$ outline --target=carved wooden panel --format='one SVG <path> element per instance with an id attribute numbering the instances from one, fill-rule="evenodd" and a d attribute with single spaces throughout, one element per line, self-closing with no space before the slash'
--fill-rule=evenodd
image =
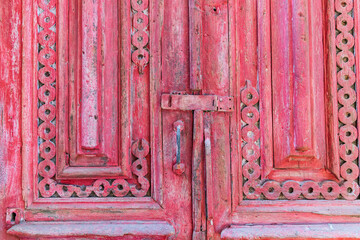
<path id="1" fill-rule="evenodd" d="M 329 200 L 338 199 L 355 200 L 359 194 L 359 186 L 357 182 L 359 177 L 357 140 L 358 136 L 356 107 L 358 102 L 355 84 L 354 32 L 353 1 L 338 0 L 334 1 L 270 1 L 262 0 L 258 2 L 259 8 L 270 13 L 269 19 L 258 16 L 261 25 L 272 27 L 270 32 L 259 32 L 260 60 L 265 68 L 261 68 L 259 80 L 248 80 L 241 92 L 242 148 L 242 170 L 244 199 L 325 199 Z"/>
<path id="2" fill-rule="evenodd" d="M 143 138 L 133 139 L 130 129 L 133 118 L 131 117 L 129 68 L 133 64 L 142 74 L 148 62 L 147 46 L 148 42 L 148 10 L 148 1 L 83 1 L 52 1 L 38 0 L 38 59 L 39 63 L 37 89 L 39 154 L 37 187 L 41 198 L 58 197 L 62 198 L 79 197 L 143 197 L 149 195 L 150 183 L 149 158 L 150 146 L 149 141 Z M 136 78 L 137 81 L 147 81 L 148 75 Z M 134 58 L 135 54 L 138 60 L 143 55 L 145 59 L 139 62 Z"/>
<path id="3" fill-rule="evenodd" d="M 331 154 L 336 151 L 336 141 L 325 142 L 327 138 L 333 139 L 333 135 L 336 131 L 328 118 L 332 118 L 336 110 L 332 108 L 334 99 L 326 97 L 333 95 L 332 90 L 336 88 L 336 80 L 327 79 L 324 71 L 325 47 L 322 40 L 326 38 L 322 18 L 326 11 L 322 6 L 321 1 L 287 1 L 281 2 L 271 1 L 271 26 L 272 86 L 268 86 L 264 83 L 263 88 L 272 88 L 272 108 L 273 132 L 272 142 L 274 151 L 274 156 L 271 162 L 271 156 L 267 157 L 266 168 L 264 174 L 270 178 L 278 180 L 278 178 L 303 180 L 304 179 L 320 180 L 335 179 L 339 176 L 338 157 Z M 264 140 L 271 142 L 271 138 Z M 273 161 L 273 169 L 270 168 Z"/>
<path id="4" fill-rule="evenodd" d="M 57 137 L 57 158 L 58 170 L 57 177 L 66 178 L 72 177 L 77 178 L 82 177 L 95 178 L 99 176 L 106 176 L 129 175 L 130 170 L 128 152 L 130 139 L 125 137 L 129 134 L 129 124 L 117 124 L 121 122 L 129 122 L 129 115 L 127 105 L 122 103 L 128 101 L 129 86 L 126 81 L 121 75 L 120 65 L 129 60 L 120 55 L 121 39 L 125 33 L 120 23 L 128 20 L 120 15 L 121 4 L 114 0 L 106 4 L 99 1 L 89 2 L 69 1 L 68 4 L 59 4 L 58 9 L 61 25 L 58 29 L 58 33 L 65 37 L 58 42 L 57 49 L 60 57 L 58 63 L 59 73 L 58 86 L 59 90 L 58 103 L 59 108 L 58 121 L 59 132 L 65 133 Z M 123 47 L 129 50 L 129 45 Z"/>
<path id="5" fill-rule="evenodd" d="M 322 22 L 323 9 L 311 1 L 271 1 L 271 10 L 272 80 L 273 123 L 274 161 L 274 168 L 278 169 L 295 168 L 299 169 L 308 168 L 321 169 L 325 167 L 327 158 L 325 141 L 326 137 L 325 124 L 325 103 L 325 83 L 323 64 L 324 54 Z"/>
<path id="6" fill-rule="evenodd" d="M 22 93 L 18 105 L 19 115 L 15 116 L 21 124 L 21 142 L 14 147 L 22 158 L 12 158 L 14 168 L 9 168 L 4 183 L 13 194 L 7 194 L 3 201 L 7 220 L 0 232 L 1 237 L 9 227 L 8 233 L 21 239 L 46 238 L 109 238 L 124 239 L 133 238 L 166 239 L 173 235 L 186 239 L 191 231 L 191 180 L 187 178 L 176 178 L 167 166 L 172 163 L 163 161 L 160 99 L 162 87 L 162 43 L 172 31 L 168 30 L 163 38 L 164 5 L 162 1 L 143 1 L 120 0 L 109 1 L 43 0 L 25 0 L 15 3 L 21 8 L 18 12 L 20 40 L 23 58 L 20 65 L 23 73 L 16 86 Z M 182 146 L 189 148 L 191 142 L 185 143 L 182 139 Z M 179 207 L 186 208 L 184 212 L 179 212 Z M 190 168 L 186 168 L 186 175 L 190 174 Z M 166 22 L 172 19 L 168 13 Z M 8 235 L 0 239 L 14 238 Z M 190 120 L 186 128 L 191 129 Z"/>

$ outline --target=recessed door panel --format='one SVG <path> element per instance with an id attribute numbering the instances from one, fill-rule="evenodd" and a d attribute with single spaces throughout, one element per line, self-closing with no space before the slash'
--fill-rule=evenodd
<path id="1" fill-rule="evenodd" d="M 61 40 L 57 50 L 65 56 L 59 63 L 59 118 L 58 129 L 59 135 L 57 147 L 58 151 L 58 178 L 69 177 L 75 178 L 86 175 L 92 178 L 99 176 L 112 176 L 129 175 L 130 168 L 129 149 L 129 139 L 123 137 L 129 132 L 128 125 L 120 123 L 129 121 L 129 114 L 126 103 L 129 101 L 127 80 L 121 72 L 121 65 L 125 65 L 131 60 L 121 55 L 120 48 L 130 51 L 130 45 L 126 45 L 120 41 L 126 32 L 126 17 L 121 15 L 121 11 L 125 4 L 118 1 L 111 1 L 107 3 L 100 1 L 69 1 L 68 4 L 59 4 L 59 18 L 67 24 L 65 28 L 59 28 L 59 35 L 67 36 L 66 40 Z"/>
<path id="2" fill-rule="evenodd" d="M 257 11 L 253 10 L 250 15 L 243 15 L 247 20 L 256 16 L 257 26 L 248 25 L 252 33 L 247 38 L 257 44 L 251 50 L 244 49 L 245 55 L 240 55 L 241 64 L 250 68 L 240 78 L 240 90 L 241 140 L 242 169 L 241 178 L 243 195 L 239 200 L 284 200 L 289 199 L 328 200 L 353 199 L 358 193 L 357 179 L 359 171 L 357 165 L 358 148 L 357 143 L 357 128 L 355 68 L 356 42 L 354 32 L 355 17 L 350 16 L 356 12 L 355 1 L 291 1 L 259 0 L 256 5 Z M 252 57 L 259 60 L 251 66 L 246 60 Z M 242 6 L 251 10 L 252 3 L 245 1 Z M 258 71 L 258 75 L 249 74 L 252 69 Z M 246 35 L 249 31 L 242 30 L 241 33 Z M 247 42 L 243 41 L 241 46 L 247 46 Z M 259 50 L 255 55 L 254 49 Z"/>
<path id="3" fill-rule="evenodd" d="M 334 138 L 337 132 L 337 127 L 335 123 L 337 114 L 335 97 L 332 97 L 337 86 L 336 79 L 330 77 L 334 66 L 328 60 L 330 56 L 327 49 L 333 40 L 327 33 L 331 23 L 326 19 L 328 7 L 333 5 L 324 1 L 264 1 L 260 1 L 261 5 L 268 7 L 269 17 L 264 21 L 271 28 L 265 33 L 257 33 L 262 34 L 269 38 L 261 38 L 259 44 L 272 46 L 263 52 L 264 56 L 269 57 L 269 63 L 271 67 L 271 73 L 266 80 L 260 81 L 260 87 L 264 90 L 259 92 L 260 101 L 264 110 L 261 121 L 267 127 L 271 127 L 271 134 L 263 134 L 263 141 L 260 146 L 269 145 L 272 150 L 268 151 L 261 156 L 264 162 L 262 178 L 282 181 L 287 180 L 339 180 L 339 157 L 333 153 L 337 151 L 337 144 Z M 271 99 L 266 95 L 271 93 Z"/>
<path id="4" fill-rule="evenodd" d="M 323 14 L 322 1 L 271 1 L 271 43 L 272 49 L 271 53 L 272 65 L 272 98 L 273 102 L 272 109 L 274 141 L 274 168 L 324 168 L 326 164 L 326 146 L 325 117 L 326 101 L 324 66 L 324 48 L 323 43 L 324 33 L 322 18 Z"/>

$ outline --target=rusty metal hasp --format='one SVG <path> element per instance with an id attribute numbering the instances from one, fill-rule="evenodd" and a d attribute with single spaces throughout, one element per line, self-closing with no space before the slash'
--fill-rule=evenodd
<path id="1" fill-rule="evenodd" d="M 173 110 L 181 110 L 185 111 L 190 110 L 215 111 L 224 112 L 229 112 L 233 111 L 234 106 L 233 101 L 233 97 L 224 96 L 210 95 L 189 95 L 167 94 L 163 94 L 161 98 L 161 105 L 162 109 Z"/>

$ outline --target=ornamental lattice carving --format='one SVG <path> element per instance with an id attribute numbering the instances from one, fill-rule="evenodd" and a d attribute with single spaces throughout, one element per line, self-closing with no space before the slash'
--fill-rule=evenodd
<path id="1" fill-rule="evenodd" d="M 259 103 L 260 99 L 258 89 L 248 81 L 241 93 L 242 110 L 241 111 L 242 129 L 241 133 L 242 139 L 242 165 L 243 187 L 243 195 L 245 200 L 254 200 L 259 199 L 266 200 L 287 199 L 291 200 L 302 199 L 323 199 L 330 200 L 339 199 L 354 200 L 358 198 L 359 194 L 359 187 L 358 183 L 359 173 L 358 158 L 359 154 L 358 145 L 357 112 L 355 107 L 358 101 L 355 89 L 355 74 L 354 33 L 353 0 L 335 0 L 335 8 L 336 38 L 335 42 L 337 49 L 336 58 L 337 76 L 338 126 L 340 169 L 340 175 L 341 179 L 337 182 L 328 180 L 319 182 L 313 181 L 294 181 L 292 180 L 280 182 L 273 180 L 262 179 L 261 174 L 262 166 L 260 160 L 260 116 Z"/>
<path id="2" fill-rule="evenodd" d="M 148 10 L 149 0 L 131 0 L 131 5 L 133 12 L 133 30 L 134 32 L 132 36 L 132 43 L 134 47 L 132 54 L 132 60 L 138 68 L 139 74 L 143 74 L 145 68 L 149 62 L 149 53 L 147 48 L 148 42 L 149 44 L 148 30 L 147 30 L 149 22 L 148 14 Z"/>
<path id="3" fill-rule="evenodd" d="M 61 184 L 55 179 L 56 171 L 56 99 L 56 70 L 56 0 L 38 0 L 38 67 L 38 104 L 38 138 L 39 150 L 38 173 L 38 187 L 39 197 L 45 198 L 56 197 L 61 198 L 78 197 L 82 198 L 87 197 L 143 197 L 149 195 L 150 182 L 146 176 L 149 174 L 147 162 L 147 157 L 149 153 L 149 144 L 145 139 L 141 139 L 134 141 L 131 147 L 131 152 L 134 158 L 135 158 L 131 165 L 132 179 L 100 179 L 94 180 L 92 185 L 81 185 Z M 142 12 L 146 12 L 148 6 L 147 1 L 132 1 L 134 9 Z M 140 14 L 137 18 L 143 18 L 146 23 L 141 24 L 138 22 L 134 25 L 138 29 L 144 29 L 147 25 L 148 20 Z M 136 35 L 136 39 L 144 38 L 144 42 L 148 41 L 147 34 L 139 33 Z M 138 49 L 135 54 L 143 54 L 147 62 L 148 55 L 144 49 Z M 147 64 L 140 60 L 139 64 L 144 67 Z M 137 44 L 139 48 L 145 47 L 145 45 Z"/>

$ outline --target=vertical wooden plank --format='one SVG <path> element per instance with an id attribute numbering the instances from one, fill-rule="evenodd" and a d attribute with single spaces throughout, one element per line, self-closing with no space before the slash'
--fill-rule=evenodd
<path id="1" fill-rule="evenodd" d="M 229 55 L 228 42 L 229 38 L 228 33 L 229 29 L 228 18 L 228 6 L 227 1 L 217 0 L 207 1 L 204 5 L 204 26 L 203 32 L 204 30 L 203 47 L 207 50 L 202 53 L 202 66 L 203 78 L 207 80 L 204 83 L 204 93 L 208 94 L 229 95 Z"/>
<path id="2" fill-rule="evenodd" d="M 332 105 L 331 100 L 327 101 L 326 96 L 330 96 L 331 92 L 327 92 L 327 83 L 328 79 L 325 78 L 326 74 L 326 56 L 325 54 L 327 38 L 326 31 L 326 26 L 330 24 L 328 20 L 326 19 L 327 11 L 324 5 L 324 0 L 320 1 L 312 0 L 308 2 L 309 20 L 309 76 L 311 80 L 310 83 L 310 97 L 311 115 L 310 119 L 311 123 L 311 135 L 313 135 L 311 145 L 315 156 L 319 159 L 323 158 L 322 160 L 325 165 L 328 158 L 329 158 L 328 152 L 333 144 L 326 146 L 326 139 L 328 136 L 329 132 L 326 132 L 326 127 L 328 119 L 332 117 L 332 112 L 327 115 L 327 107 Z M 332 88 L 336 88 L 336 81 L 334 82 L 330 82 Z M 323 157 L 321 156 L 324 151 L 325 153 Z M 318 24 L 320 20 L 323 24 Z M 333 128 L 333 124 L 328 127 Z M 319 96 L 325 96 L 320 99 Z M 331 160 L 335 162 L 335 158 Z"/>
<path id="3" fill-rule="evenodd" d="M 325 109 L 326 117 L 326 131 L 328 135 L 326 139 L 326 145 L 329 146 L 328 153 L 327 164 L 333 173 L 339 178 L 340 176 L 339 146 L 338 127 L 338 113 L 337 90 L 337 77 L 336 54 L 336 45 L 335 41 L 336 37 L 335 22 L 335 15 L 334 0 L 328 0 L 324 2 L 324 11 L 327 11 L 324 14 L 324 21 L 328 23 L 325 30 L 324 37 L 325 35 L 324 54 L 325 72 L 324 76 L 325 80 L 325 91 L 329 94 L 326 94 L 326 98 L 327 106 Z M 315 72 L 312 74 L 316 74 Z"/>
<path id="4" fill-rule="evenodd" d="M 108 164 L 116 166 L 119 163 L 126 163 L 127 159 L 122 162 L 121 155 L 122 144 L 123 145 L 127 139 L 120 139 L 121 129 L 121 117 L 120 113 L 121 105 L 121 82 L 126 79 L 121 79 L 120 66 L 120 48 L 121 30 L 119 26 L 125 21 L 121 21 L 120 5 L 121 1 L 107 1 L 109 2 L 100 1 L 99 18 L 99 25 L 101 24 L 99 31 L 99 36 L 101 43 L 99 46 L 99 54 L 99 72 L 100 76 L 99 83 L 99 98 L 100 108 L 98 120 L 99 128 L 100 144 L 99 148 L 108 153 L 114 153 L 109 159 Z M 122 164 L 123 170 L 125 173 L 129 173 L 128 164 Z"/>
<path id="5" fill-rule="evenodd" d="M 93 150 L 99 147 L 100 140 L 99 139 L 99 116 L 100 118 L 99 109 L 99 96 L 100 98 L 99 90 L 100 86 L 99 82 L 101 78 L 99 71 L 99 56 L 101 41 L 99 37 L 101 26 L 99 23 L 99 1 L 82 1 L 81 8 L 82 23 L 81 27 L 82 39 L 82 43 L 81 88 L 80 102 L 81 108 L 80 119 L 81 117 L 81 148 L 89 150 Z"/>
<path id="6" fill-rule="evenodd" d="M 168 210 L 166 214 L 172 218 L 173 224 L 177 225 L 175 238 L 182 239 L 191 239 L 193 234 L 192 223 L 192 195 L 191 197 L 192 185 L 191 181 L 192 175 L 192 152 L 193 136 L 192 132 L 193 126 L 193 115 L 191 111 L 171 111 L 163 110 L 161 115 L 162 141 L 162 146 L 164 174 L 163 176 L 164 202 L 163 207 Z M 160 76 L 154 80 L 154 85 L 157 89 L 159 94 L 181 91 L 185 91 L 190 94 L 189 65 L 189 27 L 188 23 L 189 19 L 189 0 L 156 0 L 163 5 L 164 15 L 162 21 L 162 28 L 158 30 L 161 35 L 160 41 L 161 45 L 161 49 L 156 49 L 157 51 L 161 50 L 161 68 L 153 69 L 154 76 Z M 181 133 L 181 161 L 185 166 L 185 172 L 179 176 L 172 171 L 176 154 L 175 144 L 176 136 L 173 125 L 178 120 L 184 121 L 184 129 Z M 155 105 L 154 110 L 154 116 L 159 105 Z M 179 209 L 186 209 L 184 212 Z M 155 19 L 158 15 L 153 16 Z M 156 42 L 151 43 L 156 45 Z"/>
<path id="7" fill-rule="evenodd" d="M 131 46 L 131 19 L 130 15 L 131 11 L 130 1 L 118 1 L 119 21 L 120 25 L 118 26 L 120 34 L 119 45 L 119 54 L 120 58 L 118 67 L 119 71 L 119 75 L 121 80 L 120 85 L 120 94 L 119 112 L 120 116 L 121 128 L 119 135 L 119 141 L 121 148 L 119 155 L 120 161 L 123 163 L 129 163 L 127 164 L 123 164 L 124 171 L 129 172 L 131 171 L 129 166 L 131 161 L 130 156 L 131 137 L 130 130 L 131 123 L 130 116 L 130 103 L 131 105 L 130 96 L 130 86 L 131 64 L 131 60 L 125 60 L 131 58 L 131 48 L 128 46 Z"/>
<path id="8" fill-rule="evenodd" d="M 21 72 L 22 70 L 21 79 L 21 99 L 22 103 L 21 114 L 21 134 L 22 140 L 21 145 L 22 149 L 21 154 L 21 158 L 22 170 L 21 174 L 22 180 L 23 196 L 26 208 L 33 203 L 34 198 L 36 194 L 33 190 L 33 184 L 37 184 L 38 182 L 33 180 L 37 174 L 37 166 L 31 161 L 22 161 L 22 159 L 37 159 L 37 151 L 33 151 L 37 145 L 37 124 L 35 120 L 37 117 L 37 109 L 33 109 L 33 105 L 37 103 L 36 91 L 37 87 L 34 80 L 36 75 L 37 59 L 38 54 L 37 47 L 37 32 L 34 30 L 37 29 L 37 16 L 35 13 L 37 10 L 38 3 L 28 0 L 22 2 L 22 41 L 30 43 L 22 45 Z"/>
<path id="9" fill-rule="evenodd" d="M 274 146 L 276 142 L 282 148 L 274 148 L 274 164 L 276 167 L 276 161 L 281 162 L 281 160 L 288 156 L 293 148 L 293 132 L 291 132 L 293 125 L 292 119 L 294 118 L 292 110 L 293 101 L 292 97 L 294 88 L 293 83 L 293 77 L 292 73 L 293 69 L 292 46 L 292 31 L 291 27 L 292 23 L 291 4 L 292 0 L 288 0 L 284 1 L 271 1 L 271 53 L 270 51 L 272 62 L 272 92 L 277 91 L 277 94 L 272 94 L 273 106 L 273 112 L 272 112 L 274 124 L 273 138 Z M 266 101 L 266 99 L 261 100 Z M 282 118 L 287 118 L 286 120 Z"/>
<path id="10" fill-rule="evenodd" d="M 239 8 L 241 17 L 239 20 L 238 26 L 241 37 L 239 37 L 240 50 L 239 62 L 242 67 L 241 70 L 242 73 L 240 77 L 240 87 L 244 87 L 247 80 L 251 81 L 252 86 L 257 86 L 257 58 L 257 45 L 258 41 L 257 26 L 257 2 L 253 0 L 239 0 Z M 266 34 L 267 31 L 270 31 L 270 29 L 265 29 L 262 33 Z"/>
<path id="11" fill-rule="evenodd" d="M 202 59 L 203 87 L 202 94 L 214 94 L 222 96 L 227 96 L 231 95 L 230 86 L 229 27 L 229 2 L 222 0 L 212 0 L 208 1 L 204 1 L 203 22 L 203 42 Z M 224 222 L 231 210 L 231 205 L 227 204 L 231 201 L 231 173 L 230 163 L 231 159 L 230 146 L 230 117 L 228 113 L 223 113 L 213 112 L 211 122 L 211 133 L 212 153 L 211 151 L 213 178 L 213 186 L 212 190 L 215 196 L 221 196 L 213 198 L 213 203 L 216 208 L 213 212 L 213 218 L 214 236 L 216 236 L 225 223 Z M 211 233 L 212 229 L 206 230 Z"/>
<path id="12" fill-rule="evenodd" d="M 163 143 L 164 184 L 163 186 L 164 190 L 164 207 L 167 211 L 167 215 L 170 216 L 174 224 L 178 226 L 176 230 L 176 234 L 179 239 L 191 239 L 193 234 L 192 227 L 192 198 L 191 194 L 192 190 L 192 185 L 191 181 L 192 177 L 192 172 L 191 168 L 192 164 L 192 152 L 193 136 L 192 132 L 193 122 L 193 118 L 191 114 L 184 114 L 184 112 L 162 110 L 162 117 Z M 181 132 L 181 150 L 180 154 L 181 161 L 185 166 L 185 170 L 183 174 L 179 175 L 175 174 L 172 170 L 176 160 L 176 131 L 174 131 L 174 123 L 179 120 L 184 121 L 184 128 Z M 185 209 L 183 211 L 179 209 Z"/>
<path id="13" fill-rule="evenodd" d="M 200 240 L 204 239 L 204 237 L 206 226 L 205 221 L 206 217 L 205 204 L 205 187 L 203 175 L 204 170 L 203 157 L 204 129 L 203 128 L 203 111 L 197 109 L 194 113 L 193 143 L 192 156 L 192 200 L 193 226 L 193 240 Z"/>
<path id="14" fill-rule="evenodd" d="M 213 174 L 214 168 L 212 152 L 211 129 L 211 117 L 212 117 L 211 113 L 205 113 L 204 120 L 204 131 L 205 159 L 206 190 L 207 218 L 207 227 L 206 225 L 207 232 L 206 236 L 208 240 L 213 239 L 215 232 L 214 219 L 214 215 L 215 203 L 214 198 L 218 195 L 214 195 L 219 193 L 214 191 L 214 183 Z"/>
<path id="15" fill-rule="evenodd" d="M 229 54 L 230 62 L 229 60 L 230 78 L 230 95 L 233 96 L 234 101 L 235 111 L 230 114 L 230 143 L 231 159 L 232 195 L 232 199 L 231 204 L 232 210 L 235 210 L 239 203 L 240 199 L 240 194 L 238 194 L 242 192 L 242 179 L 239 175 L 241 165 L 239 159 L 240 155 L 238 151 L 239 151 L 239 144 L 241 144 L 239 140 L 239 135 L 238 133 L 240 129 L 239 127 L 241 123 L 240 92 L 240 86 L 239 88 L 241 71 L 240 72 L 239 58 L 240 54 L 239 53 L 239 30 L 237 26 L 239 22 L 240 14 L 239 5 L 239 1 L 235 0 L 229 0 Z"/>
<path id="16" fill-rule="evenodd" d="M 202 43 L 203 27 L 202 18 L 203 4 L 202 0 L 189 0 L 189 37 L 190 59 L 190 86 L 191 90 L 201 90 L 203 86 L 203 82 L 201 68 Z"/>
<path id="17" fill-rule="evenodd" d="M 312 136 L 312 130 L 313 126 L 312 122 L 311 93 L 312 92 L 310 74 L 310 62 L 309 49 L 310 45 L 309 22 L 310 15 L 309 14 L 308 0 L 301 0 L 299 1 L 293 1 L 293 5 L 291 9 L 292 23 L 292 32 L 296 35 L 292 37 L 293 50 L 293 61 L 294 91 L 293 99 L 294 103 L 293 105 L 294 113 L 293 117 L 294 125 L 294 139 L 295 137 L 294 146 L 296 151 L 304 152 L 311 149 L 313 141 Z"/>
<path id="18" fill-rule="evenodd" d="M 162 85 L 163 87 L 162 92 L 167 93 L 175 91 L 189 91 L 190 87 L 189 72 L 189 20 L 189 16 L 188 1 L 178 0 L 170 1 L 164 1 L 164 8 L 166 9 L 164 19 L 163 30 L 164 32 L 162 48 L 162 66 L 163 78 Z"/>
<path id="19" fill-rule="evenodd" d="M 22 15 L 22 2 L 27 2 L 27 6 L 23 9 L 33 13 L 33 5 L 31 1 L 16 1 L 1 1 L 0 6 L 0 28 L 2 29 L 0 33 L 0 132 L 0 223 L 0 239 L 4 239 L 15 240 L 16 238 L 6 234 L 5 223 L 7 208 L 24 208 L 24 203 L 22 198 L 21 163 L 21 148 L 22 144 L 21 131 L 22 125 L 30 125 L 31 121 L 25 123 L 21 121 L 22 97 L 26 99 L 31 98 L 32 94 L 21 95 L 22 60 L 22 56 L 21 52 L 22 48 L 22 29 L 24 32 L 24 36 L 30 39 L 34 36 L 29 29 L 22 27 L 22 20 L 27 21 L 30 25 L 33 21 L 31 14 L 27 15 L 23 20 Z M 27 71 L 23 72 L 24 79 L 30 80 L 32 68 L 28 65 L 24 67 Z M 26 55 L 30 61 L 33 56 L 32 52 L 34 45 L 24 46 L 24 50 L 30 55 Z M 23 148 L 24 155 L 31 154 L 30 148 Z M 30 108 L 24 107 L 25 113 L 32 114 L 26 111 Z M 30 193 L 28 189 L 24 189 L 26 194 Z"/>
<path id="20" fill-rule="evenodd" d="M 151 189 L 151 194 L 156 201 L 158 201 L 161 206 L 163 205 L 163 170 L 164 172 L 163 157 L 162 132 L 161 111 L 160 100 L 162 87 L 159 79 L 163 80 L 162 77 L 162 69 L 161 65 L 162 55 L 161 43 L 163 26 L 164 10 L 164 4 L 162 0 L 155 0 L 150 2 L 150 21 L 149 25 L 152 30 L 150 37 L 151 37 L 149 45 L 152 52 L 152 56 L 150 59 L 149 87 L 150 93 L 150 119 L 152 123 L 150 126 L 151 158 L 151 172 L 154 173 L 151 177 L 152 182 Z"/>
<path id="21" fill-rule="evenodd" d="M 74 66 L 76 66 L 74 58 L 69 58 L 69 53 L 68 42 L 77 42 L 78 38 L 77 29 L 66 31 L 70 29 L 69 22 L 77 20 L 77 7 L 74 1 L 65 1 L 57 5 L 57 27 L 56 31 L 59 37 L 57 41 L 57 76 L 57 105 L 58 109 L 57 118 L 57 129 L 67 129 L 69 125 L 76 121 L 76 119 L 72 119 L 72 121 L 68 121 L 69 117 L 69 110 L 70 108 L 66 101 L 68 98 L 69 94 L 76 92 L 70 83 L 70 86 L 67 82 L 74 82 L 76 77 L 77 72 Z M 62 157 L 60 153 L 70 153 L 70 148 L 68 139 L 73 137 L 75 142 L 76 140 L 75 136 L 71 135 L 71 132 L 63 131 L 63 134 L 59 134 L 59 131 L 57 130 L 57 137 L 56 141 L 57 151 L 58 154 L 56 167 L 58 171 L 64 169 L 66 165 L 65 161 L 59 161 Z M 63 32 L 65 34 L 58 34 L 59 32 Z M 82 46 L 78 46 L 77 51 Z M 69 85 L 69 90 L 65 89 Z M 67 10 L 71 8 L 71 12 Z"/>
<path id="22" fill-rule="evenodd" d="M 258 23 L 258 57 L 259 79 L 259 90 L 261 99 L 267 99 L 267 101 L 260 101 L 260 111 L 263 113 L 260 117 L 260 129 L 268 129 L 264 131 L 260 138 L 261 150 L 261 166 L 269 166 L 269 168 L 262 168 L 262 175 L 263 177 L 268 175 L 273 165 L 273 152 L 272 137 L 273 135 L 272 118 L 266 117 L 272 115 L 272 96 L 271 79 L 272 73 L 271 56 L 270 51 L 271 53 L 271 17 L 270 0 L 258 0 L 257 19 Z"/>

